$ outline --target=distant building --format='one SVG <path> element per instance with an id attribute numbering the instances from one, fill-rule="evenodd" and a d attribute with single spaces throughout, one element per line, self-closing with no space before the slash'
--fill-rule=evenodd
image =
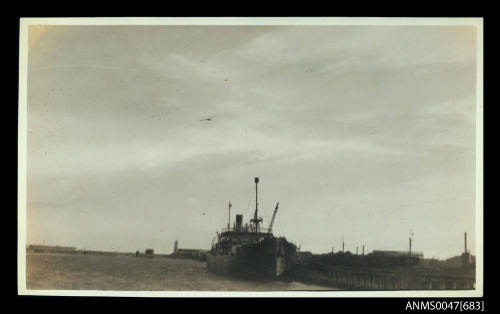
<path id="1" fill-rule="evenodd" d="M 425 258 L 420 260 L 419 267 L 423 268 L 438 269 L 441 265 L 442 261 L 439 260 L 435 258 Z"/>
<path id="2" fill-rule="evenodd" d="M 403 256 L 409 256 L 409 252 L 407 251 L 399 251 L 381 250 L 374 250 L 372 253 L 373 255 L 386 256 L 400 257 Z M 411 252 L 411 257 L 416 257 L 423 260 L 424 256 L 423 252 Z"/>
<path id="3" fill-rule="evenodd" d="M 119 255 L 115 252 L 107 251 L 100 251 L 89 250 L 85 250 L 81 251 L 76 251 L 84 255 L 99 255 L 114 256 Z"/>
<path id="4" fill-rule="evenodd" d="M 207 250 L 193 249 L 178 249 L 175 254 L 176 256 L 183 257 L 191 257 L 196 258 L 200 257 L 208 252 Z"/>
<path id="5" fill-rule="evenodd" d="M 178 257 L 187 258 L 200 259 L 205 259 L 207 252 L 208 254 L 208 250 L 194 249 L 184 249 L 178 248 L 178 242 L 177 239 L 174 243 L 174 251 L 171 256 Z"/>
<path id="6" fill-rule="evenodd" d="M 312 252 L 306 251 L 302 251 L 298 253 L 298 257 L 301 262 L 305 262 L 310 261 L 313 257 L 313 256 Z"/>
<path id="7" fill-rule="evenodd" d="M 470 267 L 475 268 L 475 256 L 469 253 L 462 253 L 461 255 L 449 258 L 444 262 L 446 267 L 458 269 L 459 268 L 468 268 Z"/>
<path id="8" fill-rule="evenodd" d="M 27 252 L 36 253 L 58 253 L 62 254 L 67 253 L 76 253 L 77 251 L 75 247 L 54 246 L 46 245 L 29 245 L 27 248 Z"/>

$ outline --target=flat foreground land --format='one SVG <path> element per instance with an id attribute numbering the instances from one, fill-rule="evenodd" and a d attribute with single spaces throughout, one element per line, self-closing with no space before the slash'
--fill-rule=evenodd
<path id="1" fill-rule="evenodd" d="M 267 291 L 304 290 L 333 290 L 328 288 L 295 282 L 284 282 L 280 281 L 266 282 L 240 281 L 220 276 L 207 272 L 205 262 L 184 259 L 164 258 L 138 258 L 134 256 L 114 256 L 59 254 L 27 254 L 26 259 L 27 276 L 26 288 L 30 290 L 101 290 L 156 291 Z"/>

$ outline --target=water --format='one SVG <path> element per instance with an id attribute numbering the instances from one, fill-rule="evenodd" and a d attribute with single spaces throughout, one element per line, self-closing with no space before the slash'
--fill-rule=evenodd
<path id="1" fill-rule="evenodd" d="M 68 254 L 27 254 L 27 289 L 58 290 L 110 290 L 133 291 L 271 291 L 336 290 L 330 288 L 296 282 L 275 281 L 269 282 L 261 282 L 237 280 L 214 274 L 207 271 L 205 262 L 184 259 L 164 258 L 138 258 L 134 256 L 111 256 Z"/>

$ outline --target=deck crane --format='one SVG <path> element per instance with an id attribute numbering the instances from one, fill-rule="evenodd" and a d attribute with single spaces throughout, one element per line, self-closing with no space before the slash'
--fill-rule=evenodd
<path id="1" fill-rule="evenodd" d="M 275 208 L 271 221 L 269 225 L 268 232 L 271 233 L 272 231 L 273 224 L 275 219 L 279 204 L 279 202 L 278 202 Z"/>

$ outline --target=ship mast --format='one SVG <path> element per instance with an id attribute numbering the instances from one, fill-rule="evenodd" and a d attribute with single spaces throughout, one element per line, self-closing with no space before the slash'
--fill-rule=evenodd
<path id="1" fill-rule="evenodd" d="M 256 208 L 254 214 L 254 219 L 251 220 L 255 227 L 255 232 L 257 236 L 258 234 L 259 224 L 262 220 L 262 218 L 258 218 L 258 188 L 259 178 L 257 177 L 255 178 L 256 196 Z"/>

